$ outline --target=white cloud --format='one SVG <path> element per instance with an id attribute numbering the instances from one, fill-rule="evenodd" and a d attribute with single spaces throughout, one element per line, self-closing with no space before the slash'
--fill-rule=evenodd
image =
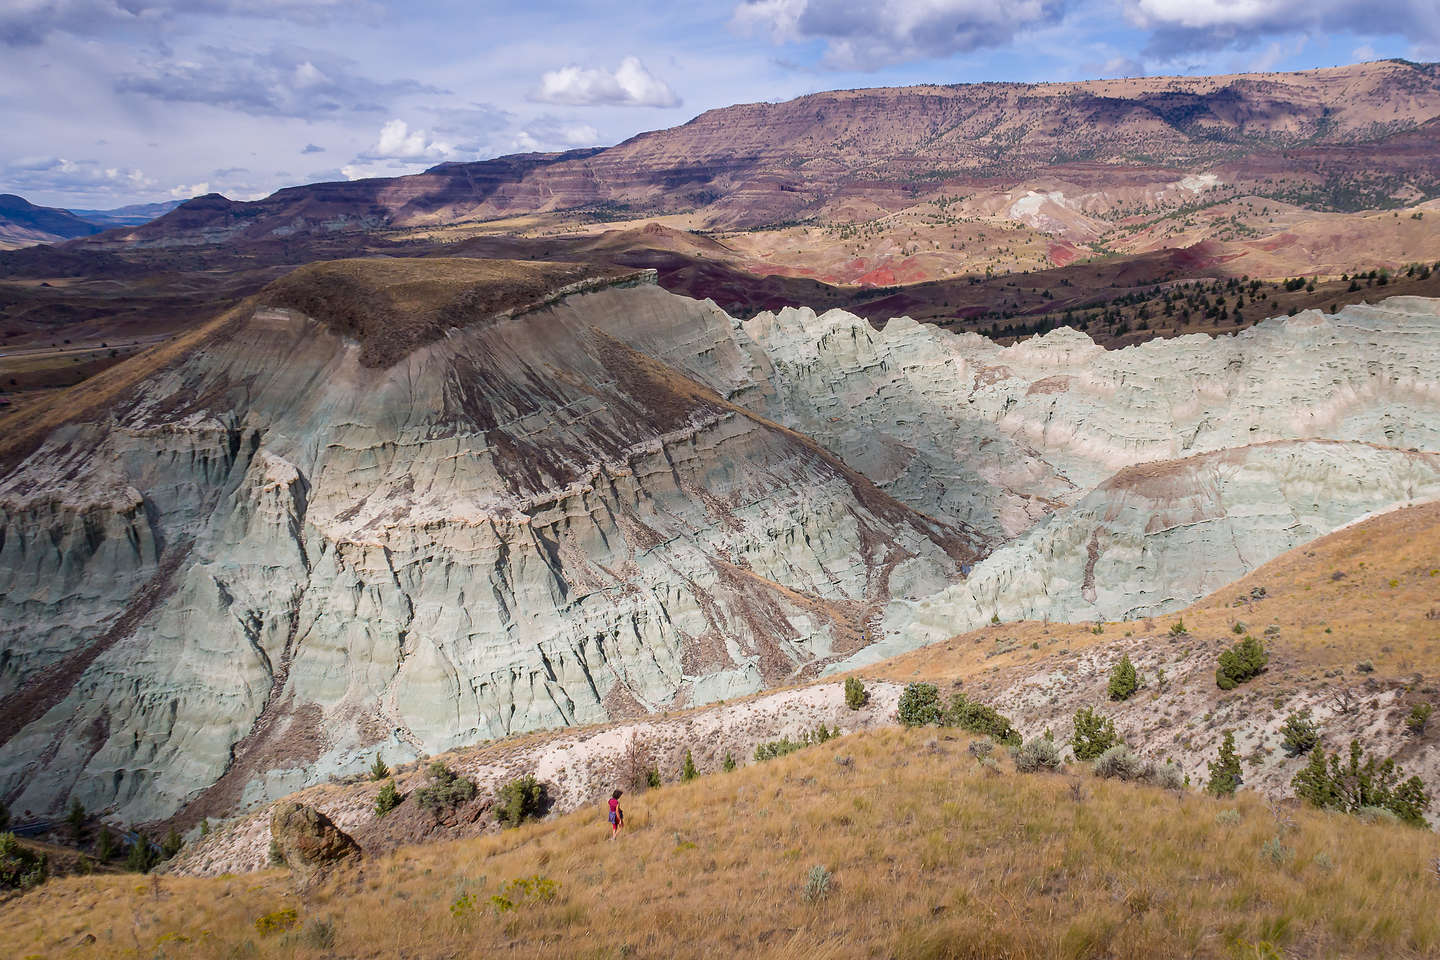
<path id="1" fill-rule="evenodd" d="M 383 159 L 412 160 L 428 159 L 441 160 L 449 158 L 454 150 L 449 144 L 429 139 L 424 129 L 410 130 L 407 123 L 400 119 L 391 119 L 382 128 L 376 143 L 365 155 L 366 159 L 378 160 Z"/>
<path id="2" fill-rule="evenodd" d="M 920 59 L 940 58 L 1009 43 L 1020 30 L 1058 23 L 1072 0 L 743 0 L 734 10 L 732 21 L 740 30 L 765 33 L 777 44 L 815 40 L 825 41 L 825 65 L 841 69 L 875 70 L 894 63 Z"/>
<path id="3" fill-rule="evenodd" d="M 171 197 L 177 199 L 187 199 L 211 193 L 209 182 L 203 181 L 189 185 L 177 185 L 169 191 Z"/>
<path id="4" fill-rule="evenodd" d="M 651 74 L 639 59 L 633 56 L 624 58 L 614 73 L 601 69 L 586 69 L 575 65 L 543 73 L 538 87 L 530 95 L 531 101 L 581 106 L 602 105 L 673 107 L 681 105 L 681 100 L 664 81 Z"/>
<path id="5" fill-rule="evenodd" d="M 525 126 L 513 139 L 513 149 L 522 152 L 531 152 L 571 148 L 595 145 L 600 139 L 600 133 L 593 125 L 543 115 Z"/>

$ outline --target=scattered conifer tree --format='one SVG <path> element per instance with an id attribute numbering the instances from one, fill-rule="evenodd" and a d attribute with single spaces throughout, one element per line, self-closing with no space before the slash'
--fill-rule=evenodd
<path id="1" fill-rule="evenodd" d="M 1139 678 L 1136 670 L 1128 655 L 1124 655 L 1119 663 L 1112 668 L 1109 679 L 1108 692 L 1111 701 L 1125 701 L 1139 689 Z"/>
<path id="2" fill-rule="evenodd" d="M 1243 777 L 1239 758 L 1235 751 L 1233 731 L 1225 731 L 1217 760 L 1208 763 L 1210 776 L 1206 790 L 1216 796 L 1232 796 L 1243 783 Z"/>
<path id="3" fill-rule="evenodd" d="M 1076 711 L 1073 720 L 1074 731 L 1070 744 L 1076 760 L 1090 760 L 1098 757 L 1110 748 L 1120 742 L 1111 719 L 1086 706 Z"/>

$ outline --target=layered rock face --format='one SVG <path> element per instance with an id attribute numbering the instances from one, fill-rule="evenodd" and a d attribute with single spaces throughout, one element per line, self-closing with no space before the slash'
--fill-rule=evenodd
<path id="1" fill-rule="evenodd" d="M 1088 619 L 1179 606 L 1294 544 L 1372 510 L 1440 493 L 1434 450 L 1440 447 L 1440 307 L 1419 299 L 1271 321 L 1231 338 L 1188 337 L 1109 353 L 1068 329 L 1006 348 L 897 319 L 879 332 L 851 314 L 789 310 L 739 323 L 712 305 L 634 285 L 578 295 L 517 317 L 473 318 L 383 368 L 339 324 L 259 301 L 177 361 L 140 380 L 105 416 L 62 426 L 0 485 L 0 792 L 16 809 L 60 809 L 71 795 L 126 820 L 217 814 L 365 764 L 378 748 L 393 762 L 485 738 L 731 697 L 936 637 L 994 613 Z"/>
<path id="2" fill-rule="evenodd" d="M 50 809 L 72 794 L 130 820 L 163 817 L 219 781 L 200 801 L 220 811 L 242 799 L 283 793 L 319 775 L 356 765 L 379 744 L 396 759 L 513 732 L 733 696 L 774 684 L 862 647 L 894 583 L 939 588 L 988 544 L 962 527 L 926 518 L 890 498 L 820 447 L 726 399 L 765 391 L 726 314 L 651 287 L 593 293 L 517 318 L 470 325 L 382 370 L 361 365 L 362 346 L 295 312 L 262 307 L 219 333 L 180 363 L 144 381 L 107 421 L 63 427 L 0 485 L 5 646 L 0 790 L 21 809 Z"/>
<path id="3" fill-rule="evenodd" d="M 612 147 L 444 164 L 414 176 L 288 187 L 260 201 L 235 204 L 216 194 L 194 199 L 157 221 L 99 242 L 103 244 L 173 246 L 396 226 L 432 225 L 607 204 L 640 212 L 698 210 L 711 227 L 755 226 L 815 216 L 835 199 L 861 198 L 892 210 L 913 204 L 917 190 L 972 193 L 979 177 L 1040 187 L 1039 179 L 1059 179 L 1071 194 L 1089 194 L 1088 214 L 1131 206 L 1140 190 L 1147 206 L 1169 189 L 1177 206 L 1190 200 L 1176 169 L 1230 180 L 1292 179 L 1306 183 L 1320 169 L 1426 183 L 1433 182 L 1435 127 L 1440 114 L 1440 73 L 1434 65 L 1388 61 L 1297 73 L 1145 78 L 1038 84 L 997 83 L 828 91 L 780 103 L 752 103 L 711 110 L 675 128 L 640 134 Z"/>

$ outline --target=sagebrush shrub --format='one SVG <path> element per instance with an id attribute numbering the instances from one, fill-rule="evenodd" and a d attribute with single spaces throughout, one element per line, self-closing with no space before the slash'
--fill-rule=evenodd
<path id="1" fill-rule="evenodd" d="M 1013 750 L 1013 758 L 1017 771 L 1027 773 L 1045 770 L 1055 771 L 1061 768 L 1060 750 L 1053 740 L 1045 737 L 1037 737 L 1026 741 L 1019 747 Z"/>
<path id="2" fill-rule="evenodd" d="M 817 864 L 811 867 L 808 873 L 804 889 L 804 896 L 807 902 L 815 902 L 828 895 L 833 879 L 833 874 L 822 865 Z"/>
<path id="3" fill-rule="evenodd" d="M 1076 760 L 1087 760 L 1094 759 L 1119 742 L 1119 738 L 1114 728 L 1113 721 L 1087 706 L 1076 711 L 1073 720 L 1074 731 L 1070 743 Z"/>
<path id="4" fill-rule="evenodd" d="M 1155 785 L 1167 790 L 1182 790 L 1185 785 L 1184 774 L 1179 765 L 1172 762 L 1166 762 L 1154 767 L 1148 778 Z"/>
<path id="5" fill-rule="evenodd" d="M 1108 748 L 1095 759 L 1094 774 L 1104 778 L 1133 781 L 1142 779 L 1147 771 L 1145 762 L 1126 745 L 1122 743 Z"/>

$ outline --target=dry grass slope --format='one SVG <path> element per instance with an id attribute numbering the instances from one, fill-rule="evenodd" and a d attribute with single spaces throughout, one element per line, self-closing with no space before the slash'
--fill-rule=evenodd
<path id="1" fill-rule="evenodd" d="M 1006 760 L 991 769 L 967 755 L 968 739 L 891 729 L 846 737 L 772 761 L 627 799 L 628 836 L 609 844 L 601 810 L 587 810 L 504 834 L 398 851 L 299 896 L 281 871 L 214 879 L 72 878 L 54 882 L 12 904 L 0 920 L 0 937 L 24 957 L 458 957 L 502 952 L 519 957 L 709 957 L 713 956 L 882 957 L 1434 956 L 1440 949 L 1440 886 L 1433 877 L 1431 839 L 1408 828 L 1301 810 L 1286 828 L 1252 795 L 1230 802 L 1089 778 L 1017 774 Z M 538 874 L 558 884 L 554 897 L 498 911 L 490 901 L 512 880 Z M 298 923 L 291 933 L 260 933 L 257 918 L 293 908 Z M 815 865 L 832 874 L 827 890 L 806 883 Z M 1273 858 L 1262 848 L 1279 834 L 1279 851 Z M 1256 953 L 1269 943 L 1284 953 Z"/>

